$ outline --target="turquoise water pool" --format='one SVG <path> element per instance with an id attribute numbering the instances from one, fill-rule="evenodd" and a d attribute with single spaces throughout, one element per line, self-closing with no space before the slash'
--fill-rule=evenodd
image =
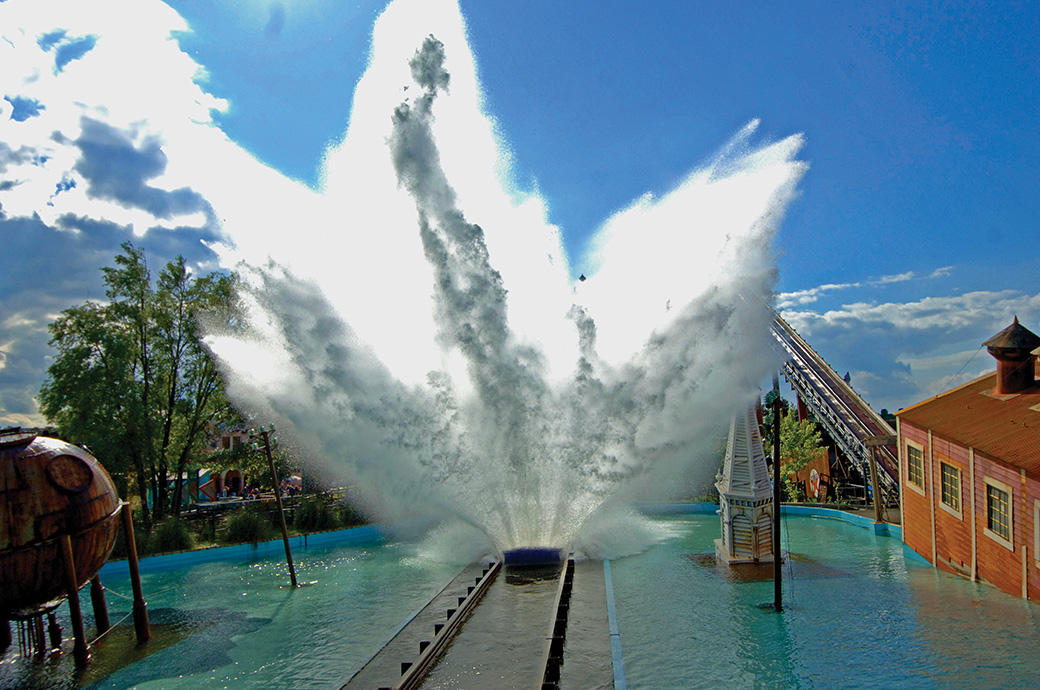
<path id="1" fill-rule="evenodd" d="M 0 667 L 0 687 L 67 689 L 71 688 L 156 690 L 338 688 L 455 574 L 458 567 L 419 557 L 415 543 L 383 539 L 375 529 L 363 528 L 349 533 L 318 535 L 305 548 L 301 537 L 293 539 L 293 555 L 299 582 L 313 583 L 295 590 L 288 588 L 289 577 L 281 541 L 141 560 L 141 574 L 154 639 L 141 649 L 134 643 L 132 618 L 126 618 L 102 641 L 93 645 L 93 663 L 83 672 L 75 672 L 68 638 L 63 653 L 35 663 L 11 662 Z M 130 612 L 128 567 L 125 562 L 110 563 L 102 570 L 111 621 L 115 624 Z M 88 587 L 80 593 L 88 638 L 94 634 Z M 66 605 L 57 610 L 70 637 Z"/>
<path id="2" fill-rule="evenodd" d="M 937 571 L 894 539 L 836 520 L 797 516 L 784 518 L 783 546 L 798 558 L 784 569 L 785 612 L 778 614 L 759 607 L 772 601 L 772 581 L 739 582 L 687 556 L 711 551 L 719 529 L 715 515 L 675 515 L 656 518 L 673 536 L 640 555 L 614 560 L 610 567 L 625 673 L 620 682 L 633 690 L 716 688 L 1040 688 L 1040 608 L 994 589 Z M 171 690 L 221 688 L 244 689 L 337 689 L 456 573 L 457 567 L 420 557 L 416 543 L 384 539 L 371 529 L 293 543 L 299 581 L 316 583 L 291 591 L 281 543 L 143 560 L 142 573 L 155 640 L 142 650 L 133 645 L 131 620 L 124 620 L 113 636 L 95 646 L 95 661 L 86 673 L 75 675 L 69 652 L 34 665 L 7 664 L 0 672 L 1 687 Z M 114 563 L 103 571 L 113 623 L 131 611 L 126 563 Z M 83 610 L 91 633 L 90 599 L 83 590 Z"/>
<path id="3" fill-rule="evenodd" d="M 758 607 L 773 600 L 773 581 L 736 582 L 686 556 L 711 551 L 719 530 L 718 516 L 693 515 L 659 518 L 675 534 L 672 539 L 638 556 L 612 561 L 611 570 L 628 687 L 634 690 L 689 688 L 1040 688 L 1040 608 L 985 585 L 975 584 L 938 571 L 902 546 L 901 542 L 840 521 L 799 516 L 784 518 L 783 547 L 799 559 L 784 570 L 785 611 L 779 614 Z"/>

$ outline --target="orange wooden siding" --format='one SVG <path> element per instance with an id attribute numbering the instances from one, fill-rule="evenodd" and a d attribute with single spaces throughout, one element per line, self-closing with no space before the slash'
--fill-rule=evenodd
<path id="1" fill-rule="evenodd" d="M 900 420 L 900 459 L 903 506 L 903 537 L 906 544 L 941 569 L 971 578 L 973 572 L 972 531 L 972 496 L 974 492 L 974 572 L 977 580 L 989 583 L 1012 595 L 1023 596 L 1023 576 L 1026 583 L 1025 594 L 1029 599 L 1040 601 L 1040 566 L 1036 546 L 1036 507 L 1040 497 L 1040 481 L 1029 473 L 951 440 L 903 420 Z M 987 496 L 987 479 L 1008 490 L 1011 534 L 1010 545 L 994 538 L 988 529 Z M 959 470 L 960 515 L 942 506 L 942 462 Z M 924 496 L 915 486 L 910 486 L 907 477 L 907 440 L 923 448 Z M 935 550 L 933 554 L 933 527 Z"/>

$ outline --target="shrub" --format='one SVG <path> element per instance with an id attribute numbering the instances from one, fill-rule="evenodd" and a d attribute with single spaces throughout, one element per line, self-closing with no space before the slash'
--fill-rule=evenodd
<path id="1" fill-rule="evenodd" d="M 264 510 L 250 506 L 238 510 L 224 518 L 224 539 L 229 543 L 237 543 L 248 542 L 253 544 L 273 538 L 274 530 Z"/>
<path id="2" fill-rule="evenodd" d="M 353 527 L 368 524 L 368 519 L 360 512 L 347 503 L 341 503 L 338 507 L 339 519 L 338 517 L 339 524 L 343 527 Z"/>
<path id="3" fill-rule="evenodd" d="M 178 517 L 169 516 L 154 526 L 148 541 L 148 553 L 160 553 L 189 550 L 193 545 L 193 541 L 191 531 L 186 521 Z"/>
<path id="4" fill-rule="evenodd" d="M 208 519 L 202 520 L 197 528 L 198 539 L 203 542 L 213 543 L 217 540 L 216 517 L 209 517 Z"/>
<path id="5" fill-rule="evenodd" d="M 333 529 L 338 526 L 337 516 L 331 507 L 318 496 L 307 496 L 296 507 L 293 522 L 295 529 L 302 531 L 317 531 Z"/>

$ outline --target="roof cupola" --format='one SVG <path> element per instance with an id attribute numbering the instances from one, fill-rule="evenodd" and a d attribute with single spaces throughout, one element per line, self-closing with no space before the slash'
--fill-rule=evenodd
<path id="1" fill-rule="evenodd" d="M 997 361 L 996 386 L 993 391 L 993 395 L 1009 395 L 1019 393 L 1036 385 L 1034 371 L 1036 356 L 1032 351 L 1040 347 L 1040 337 L 1020 325 L 1016 315 L 1012 324 L 985 342 L 988 351 Z"/>

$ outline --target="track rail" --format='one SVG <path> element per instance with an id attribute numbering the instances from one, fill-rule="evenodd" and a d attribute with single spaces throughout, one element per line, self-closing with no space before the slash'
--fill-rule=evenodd
<path id="1" fill-rule="evenodd" d="M 475 584 L 468 586 L 466 595 L 458 595 L 458 608 L 447 608 L 445 623 L 436 623 L 432 640 L 419 642 L 419 658 L 414 662 L 402 662 L 402 678 L 391 688 L 383 688 L 379 690 L 414 690 L 420 687 L 427 674 L 448 644 L 461 628 L 466 617 L 477 604 L 501 570 L 501 562 L 497 561 L 489 564 L 480 578 L 475 578 Z"/>
<path id="2" fill-rule="evenodd" d="M 778 314 L 774 314 L 771 331 L 778 347 L 785 356 L 783 370 L 786 379 L 845 454 L 857 467 L 866 479 L 869 475 L 871 447 L 877 449 L 876 458 L 881 471 L 880 478 L 885 489 L 894 491 L 898 485 L 898 452 L 895 440 L 895 430 L 857 394 L 803 338 Z"/>
<path id="3" fill-rule="evenodd" d="M 542 672 L 540 678 L 535 686 L 535 690 L 558 690 L 563 659 L 565 640 L 575 568 L 574 558 L 570 556 L 562 570 L 554 603 L 541 664 Z"/>

